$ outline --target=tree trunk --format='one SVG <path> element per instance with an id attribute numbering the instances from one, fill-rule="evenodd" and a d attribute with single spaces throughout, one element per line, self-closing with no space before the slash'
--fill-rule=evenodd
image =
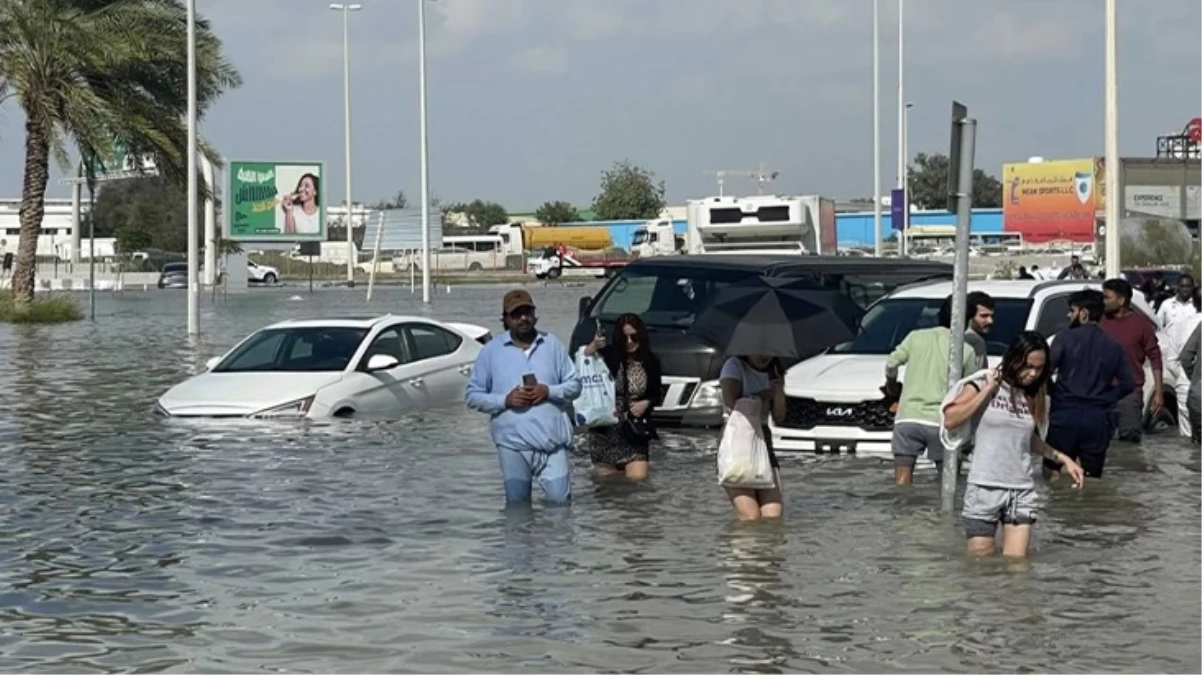
<path id="1" fill-rule="evenodd" d="M 19 309 L 31 303 L 34 296 L 37 246 L 45 209 L 44 202 L 49 170 L 49 139 L 46 130 L 40 124 L 26 119 L 26 150 L 22 202 L 19 210 L 20 228 L 18 248 L 12 275 L 12 287 L 14 307 Z"/>

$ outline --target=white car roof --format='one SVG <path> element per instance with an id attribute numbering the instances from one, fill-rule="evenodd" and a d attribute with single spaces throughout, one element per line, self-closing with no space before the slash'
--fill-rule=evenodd
<path id="1" fill-rule="evenodd" d="M 1101 287 L 1102 280 L 1066 280 L 1060 281 L 1030 280 L 969 280 L 968 291 L 983 291 L 993 297 L 1018 298 L 1032 298 L 1038 291 L 1061 286 L 1071 288 Z M 943 298 L 953 292 L 953 281 L 940 280 L 908 286 L 897 290 L 889 297 L 896 298 Z"/>
<path id="2" fill-rule="evenodd" d="M 327 327 L 360 328 L 370 329 L 383 322 L 416 322 L 455 326 L 460 324 L 448 323 L 420 316 L 386 314 L 377 316 L 355 316 L 290 319 L 275 323 L 268 326 L 263 329 Z"/>

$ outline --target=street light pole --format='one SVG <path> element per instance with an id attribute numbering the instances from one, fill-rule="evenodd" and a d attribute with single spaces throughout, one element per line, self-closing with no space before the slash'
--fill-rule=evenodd
<path id="1" fill-rule="evenodd" d="M 899 233 L 900 255 L 905 256 L 907 252 L 907 227 L 909 223 L 909 197 L 906 182 L 906 143 L 905 139 L 906 127 L 906 105 L 904 91 L 904 0 L 898 0 L 898 88 L 897 92 L 898 118 L 898 129 L 897 188 L 901 190 L 903 201 L 903 212 L 902 225 Z"/>
<path id="2" fill-rule="evenodd" d="M 187 316 L 187 335 L 196 337 L 199 333 L 199 264 L 197 212 L 198 208 L 197 143 L 197 86 L 196 13 L 195 0 L 187 0 L 186 6 L 187 22 L 187 160 L 185 165 L 187 173 L 187 255 L 188 277 Z"/>
<path id="3" fill-rule="evenodd" d="M 882 254 L 883 242 L 881 202 L 881 149 L 880 106 L 879 4 L 879 0 L 873 0 L 872 7 L 873 16 L 872 21 L 873 45 L 873 144 L 874 160 L 873 169 L 874 251 L 874 255 L 879 258 Z"/>
<path id="4" fill-rule="evenodd" d="M 342 13 L 343 31 L 344 109 L 345 195 L 345 212 L 344 221 L 346 228 L 347 250 L 347 281 L 353 285 L 355 262 L 353 231 L 353 215 L 351 149 L 351 112 L 349 50 L 349 12 L 362 10 L 362 6 L 358 4 L 343 4 L 331 3 L 329 8 Z"/>
<path id="5" fill-rule="evenodd" d="M 426 50 L 425 4 L 427 0 L 417 0 L 419 12 L 419 95 L 420 117 L 421 206 L 422 220 L 421 224 L 423 304 L 429 304 L 431 300 L 430 277 L 430 198 L 428 180 L 428 138 L 427 115 Z"/>
<path id="6" fill-rule="evenodd" d="M 1105 204 L 1105 269 L 1107 278 L 1117 278 L 1120 273 L 1119 204 L 1119 175 L 1121 170 L 1118 147 L 1117 63 L 1116 0 L 1105 0 L 1105 99 L 1104 106 L 1105 148 L 1105 185 L 1106 189 Z"/>

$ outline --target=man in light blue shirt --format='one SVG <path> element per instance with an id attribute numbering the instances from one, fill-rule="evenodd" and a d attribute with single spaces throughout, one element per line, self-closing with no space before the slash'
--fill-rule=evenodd
<path id="1" fill-rule="evenodd" d="M 470 408 L 491 415 L 490 431 L 498 453 L 507 503 L 531 501 L 532 479 L 537 478 L 548 502 L 566 504 L 571 498 L 571 452 L 573 431 L 568 411 L 569 403 L 580 395 L 582 387 L 567 349 L 556 336 L 536 330 L 537 318 L 533 301 L 528 291 L 517 289 L 507 293 L 503 300 L 503 321 L 507 331 L 488 343 L 479 355 L 466 388 L 466 402 Z"/>

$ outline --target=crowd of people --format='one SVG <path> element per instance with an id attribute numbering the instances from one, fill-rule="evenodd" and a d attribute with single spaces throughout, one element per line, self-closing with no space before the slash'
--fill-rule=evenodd
<path id="1" fill-rule="evenodd" d="M 886 361 L 882 391 L 895 412 L 892 439 L 895 484 L 911 485 L 917 459 L 924 454 L 938 466 L 953 452 L 971 457 L 961 515 L 970 554 L 992 554 L 1000 525 L 1003 555 L 1026 556 L 1037 509 L 1034 456 L 1041 458 L 1044 478 L 1054 482 L 1066 473 L 1075 486 L 1102 477 L 1112 439 L 1141 442 L 1144 423 L 1144 366 L 1149 366 L 1155 384 L 1147 400 L 1154 415 L 1163 407 L 1162 380 L 1166 367 L 1172 372 L 1178 393 L 1182 433 L 1199 443 L 1201 313 L 1192 276 L 1182 275 L 1175 295 L 1160 303 L 1153 318 L 1132 308 L 1133 288 L 1124 279 L 1107 279 L 1100 290 L 1084 289 L 1070 295 L 1066 329 L 1051 337 L 1027 330 L 1016 335 L 997 364 L 990 364 L 985 338 L 993 326 L 994 299 L 979 290 L 968 294 L 966 324 L 952 328 L 950 295 L 941 305 L 935 326 L 910 331 Z M 465 392 L 469 408 L 488 414 L 508 503 L 528 503 L 536 480 L 551 504 L 571 501 L 571 461 L 575 432 L 569 410 L 583 389 L 570 352 L 556 336 L 538 330 L 536 306 L 527 290 L 507 292 L 502 304 L 505 332 L 483 347 Z M 600 356 L 614 379 L 620 423 L 587 430 L 584 437 L 597 476 L 642 481 L 650 474 L 650 442 L 657 436 L 651 420 L 662 386 L 662 372 L 646 327 L 636 314 L 625 314 L 616 319 L 611 336 L 599 334 L 583 349 L 587 356 Z M 774 481 L 772 489 L 725 488 L 736 515 L 743 520 L 780 519 L 784 504 L 779 462 L 771 448 L 768 418 L 783 422 L 786 406 L 782 363 L 769 355 L 727 355 L 719 375 L 724 407 L 732 411 L 740 399 L 757 398 Z M 963 379 L 952 386 L 948 381 L 951 343 L 964 339 Z M 898 380 L 900 367 L 906 366 L 904 384 Z"/>

